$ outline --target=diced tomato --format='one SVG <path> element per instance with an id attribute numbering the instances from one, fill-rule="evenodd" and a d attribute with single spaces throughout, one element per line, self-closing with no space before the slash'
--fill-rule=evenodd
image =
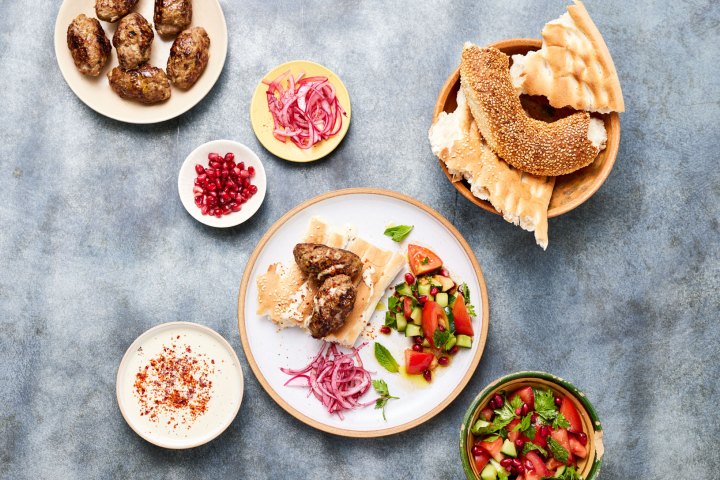
<path id="1" fill-rule="evenodd" d="M 567 397 L 563 397 L 559 410 L 562 415 L 567 419 L 570 424 L 569 431 L 575 433 L 579 433 L 583 432 L 581 417 L 571 399 Z"/>
<path id="2" fill-rule="evenodd" d="M 458 294 L 452 309 L 455 325 L 455 333 L 470 336 L 474 336 L 474 331 L 472 325 L 472 319 L 469 314 L 465 304 L 464 297 L 460 294 Z"/>
<path id="3" fill-rule="evenodd" d="M 540 447 L 545 448 L 547 447 L 547 442 L 545 437 L 543 437 L 536 432 L 534 439 L 530 440 L 528 437 L 523 434 L 520 435 L 520 438 L 526 443 L 530 442 L 535 444 Z"/>
<path id="4" fill-rule="evenodd" d="M 504 455 L 500 451 L 502 447 L 503 442 L 502 438 L 498 437 L 497 439 L 492 442 L 488 442 L 482 441 L 477 444 L 491 455 L 495 460 L 499 462 L 504 459 Z"/>
<path id="5" fill-rule="evenodd" d="M 405 362 L 406 372 L 409 374 L 422 374 L 430 365 L 435 357 L 432 353 L 424 352 L 417 352 L 411 349 L 407 349 L 405 352 Z"/>
<path id="6" fill-rule="evenodd" d="M 569 439 L 570 452 L 574 455 L 583 458 L 587 457 L 587 447 L 583 445 L 578 439 L 573 436 L 570 436 Z"/>
<path id="7" fill-rule="evenodd" d="M 443 264 L 441 259 L 429 249 L 416 245 L 410 244 L 408 247 L 408 260 L 410 268 L 415 276 L 422 275 L 437 269 L 441 268 Z"/>
<path id="8" fill-rule="evenodd" d="M 550 470 L 554 471 L 561 466 L 564 465 L 562 462 L 560 462 L 554 458 L 550 458 L 546 463 L 547 468 Z"/>
<path id="9" fill-rule="evenodd" d="M 403 311 L 404 315 L 407 320 L 410 320 L 411 318 L 413 307 L 413 300 L 409 297 L 403 297 Z"/>
<path id="10" fill-rule="evenodd" d="M 439 323 L 447 326 L 447 317 L 443 308 L 435 302 L 429 301 L 424 304 L 422 315 L 422 324 L 424 337 L 434 346 L 434 334 L 438 327 Z"/>
<path id="11" fill-rule="evenodd" d="M 508 439 L 513 442 L 515 442 L 520 436 L 521 435 L 519 430 L 517 431 L 513 431 L 514 427 L 520 423 L 520 419 L 515 419 L 510 422 L 507 427 L 508 435 Z"/>
<path id="12" fill-rule="evenodd" d="M 526 474 L 526 480 L 530 480 L 530 473 L 537 475 L 537 477 L 532 477 L 538 479 L 550 475 L 550 473 L 542 459 L 538 453 L 534 451 L 531 451 L 526 454 L 525 458 L 533 464 L 534 468 L 531 472 L 528 471 Z"/>
<path id="13" fill-rule="evenodd" d="M 481 454 L 474 457 L 475 463 L 476 468 L 478 472 L 481 472 L 489 462 L 490 458 L 490 456 L 483 452 Z"/>
<path id="14" fill-rule="evenodd" d="M 554 439 L 564 448 L 568 451 L 568 460 L 567 465 L 571 464 L 573 461 L 569 440 L 568 431 L 565 429 L 560 429 L 556 431 L 552 431 L 550 435 Z"/>
<path id="15" fill-rule="evenodd" d="M 514 398 L 516 395 L 520 397 L 523 403 L 527 404 L 531 411 L 534 409 L 534 395 L 532 387 L 528 386 L 518 390 L 511 395 L 510 399 Z"/>
<path id="16" fill-rule="evenodd" d="M 490 421 L 492 418 L 494 413 L 492 409 L 488 407 L 481 410 L 481 415 L 486 421 Z"/>

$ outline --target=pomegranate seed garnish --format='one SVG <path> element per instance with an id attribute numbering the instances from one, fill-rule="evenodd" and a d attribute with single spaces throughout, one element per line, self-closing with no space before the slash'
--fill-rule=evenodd
<path id="1" fill-rule="evenodd" d="M 217 170 L 221 169 L 222 165 L 220 161 L 210 161 L 209 163 L 210 167 Z"/>
<path id="2" fill-rule="evenodd" d="M 218 161 L 222 160 L 222 157 L 216 153 L 210 153 L 208 156 L 208 160 L 213 161 Z"/>
<path id="3" fill-rule="evenodd" d="M 257 186 L 253 185 L 250 185 L 249 188 L 250 194 L 252 195 L 256 194 L 258 190 Z"/>
<path id="4" fill-rule="evenodd" d="M 415 278 L 413 274 L 409 272 L 405 274 L 404 279 L 405 277 L 405 282 L 409 285 L 413 285 L 415 282 Z"/>
<path id="5" fill-rule="evenodd" d="M 204 197 L 205 196 L 195 196 L 194 199 L 196 206 L 201 207 L 203 203 Z"/>
<path id="6" fill-rule="evenodd" d="M 241 162 L 236 165 L 238 166 L 240 170 L 244 170 L 245 169 L 245 165 L 244 162 Z"/>
<path id="7" fill-rule="evenodd" d="M 440 275 L 447 277 L 451 276 L 450 275 L 448 270 L 444 268 L 443 267 L 440 271 Z"/>
<path id="8" fill-rule="evenodd" d="M 497 408 L 501 408 L 504 404 L 504 400 L 501 395 L 497 394 L 494 397 L 495 402 L 497 406 Z"/>
<path id="9" fill-rule="evenodd" d="M 528 414 L 529 410 L 529 406 L 525 403 L 524 402 L 521 408 L 521 414 L 524 416 Z"/>
<path id="10" fill-rule="evenodd" d="M 205 170 L 206 176 L 207 174 L 208 179 L 213 179 L 216 177 L 216 173 L 214 169 L 210 168 L 209 168 Z"/>
<path id="11" fill-rule="evenodd" d="M 501 460 L 500 464 L 502 467 L 507 469 L 511 467 L 512 465 L 512 460 L 508 458 L 504 458 L 506 459 Z"/>
<path id="12" fill-rule="evenodd" d="M 512 464 L 516 469 L 520 467 L 521 465 L 521 461 L 516 458 L 514 459 L 512 459 Z"/>
<path id="13" fill-rule="evenodd" d="M 447 366 L 449 362 L 449 357 L 445 356 L 441 356 L 438 360 L 439 365 L 443 366 Z"/>
<path id="14" fill-rule="evenodd" d="M 432 374 L 431 371 L 426 369 L 423 373 L 423 377 L 427 382 L 431 382 L 432 378 Z"/>
<path id="15" fill-rule="evenodd" d="M 532 416 L 531 417 L 531 423 L 536 424 L 538 420 L 538 418 L 537 414 L 533 412 Z"/>
<path id="16" fill-rule="evenodd" d="M 207 215 L 209 210 L 210 209 L 206 206 L 203 206 L 201 209 L 202 216 L 203 215 Z"/>
<path id="17" fill-rule="evenodd" d="M 550 434 L 549 429 L 547 425 L 542 425 L 540 428 L 538 433 L 539 433 L 541 437 L 546 437 Z"/>
<path id="18" fill-rule="evenodd" d="M 217 189 L 217 185 L 214 183 L 209 183 L 207 186 L 207 190 L 211 191 L 212 192 L 216 190 Z"/>
<path id="19" fill-rule="evenodd" d="M 558 396 L 557 395 L 554 399 L 554 401 L 555 405 L 559 407 L 561 405 L 562 401 L 562 399 Z"/>
<path id="20" fill-rule="evenodd" d="M 391 328 L 388 326 L 385 325 L 380 328 L 380 332 L 384 334 L 388 334 L 391 333 Z"/>
<path id="21" fill-rule="evenodd" d="M 242 169 L 237 166 L 233 168 L 233 173 L 237 176 L 239 176 L 241 173 Z"/>
<path id="22" fill-rule="evenodd" d="M 241 205 L 233 202 L 233 203 L 230 204 L 231 206 L 232 211 L 235 212 L 240 211 L 242 207 Z"/>
<path id="23" fill-rule="evenodd" d="M 223 192 L 220 194 L 220 198 L 223 203 L 229 202 L 230 201 L 230 197 L 227 193 Z"/>
<path id="24" fill-rule="evenodd" d="M 483 449 L 477 445 L 474 445 L 471 450 L 472 455 L 474 456 L 478 456 L 482 454 L 483 453 Z"/>
<path id="25" fill-rule="evenodd" d="M 438 294 L 440 290 L 436 287 L 431 287 L 430 292 L 430 294 L 434 296 Z"/>
<path id="26" fill-rule="evenodd" d="M 224 159 L 226 162 L 229 161 L 233 161 L 235 157 L 233 153 L 232 152 L 228 152 L 225 156 Z"/>
<path id="27" fill-rule="evenodd" d="M 423 337 L 421 336 L 415 336 L 414 339 L 415 344 L 422 344 L 423 342 Z"/>
<path id="28" fill-rule="evenodd" d="M 254 176 L 255 174 L 255 168 L 253 166 L 249 166 L 247 169 L 248 172 L 250 176 Z"/>
<path id="29" fill-rule="evenodd" d="M 254 168 L 244 170 L 244 163 L 235 164 L 235 153 L 229 152 L 223 157 L 216 153 L 209 153 L 208 158 L 208 168 L 200 164 L 195 164 L 196 177 L 194 181 L 193 193 L 196 205 L 200 208 L 203 215 L 213 215 L 218 217 L 242 210 L 240 206 L 259 190 L 256 186 L 251 184 L 250 178 L 254 172 Z"/>
<path id="30" fill-rule="evenodd" d="M 223 169 L 221 172 L 221 178 L 226 179 L 224 178 L 228 178 L 229 174 L 229 171 L 227 169 Z"/>
<path id="31" fill-rule="evenodd" d="M 418 299 L 419 303 L 424 304 L 427 302 L 428 298 L 426 295 L 421 295 L 423 296 L 419 296 Z"/>
<path id="32" fill-rule="evenodd" d="M 515 470 L 519 475 L 523 475 L 521 474 L 525 473 L 525 469 L 522 464 L 515 466 L 514 464 Z"/>
<path id="33" fill-rule="evenodd" d="M 524 465 L 526 470 L 529 471 L 533 471 L 534 469 L 534 465 L 530 460 L 526 460 Z"/>
<path id="34" fill-rule="evenodd" d="M 413 344 L 412 349 L 413 350 L 417 352 L 421 352 L 423 350 L 422 345 L 418 344 Z"/>
<path id="35" fill-rule="evenodd" d="M 197 174 L 203 174 L 205 171 L 204 167 L 202 165 L 198 164 L 195 165 L 195 170 Z"/>
<path id="36" fill-rule="evenodd" d="M 588 440 L 588 439 L 587 435 L 583 432 L 581 432 L 577 434 L 578 441 L 583 445 L 583 446 L 587 444 Z"/>
<path id="37" fill-rule="evenodd" d="M 515 445 L 518 449 L 522 449 L 525 443 L 522 439 L 519 438 L 514 441 Z"/>
<path id="38" fill-rule="evenodd" d="M 459 351 L 459 347 L 457 346 L 453 346 L 449 351 L 449 353 L 454 355 L 455 354 Z"/>
<path id="39" fill-rule="evenodd" d="M 437 327 L 440 332 L 444 332 L 445 331 L 445 327 L 442 325 L 438 325 L 438 327 Z"/>
<path id="40" fill-rule="evenodd" d="M 195 197 L 197 197 L 202 196 L 204 192 L 202 188 L 198 186 L 195 186 L 193 189 L 193 193 Z"/>
<path id="41" fill-rule="evenodd" d="M 232 170 L 235 166 L 236 165 L 234 161 L 230 160 L 228 161 L 226 161 L 224 165 L 224 168 L 228 170 Z"/>

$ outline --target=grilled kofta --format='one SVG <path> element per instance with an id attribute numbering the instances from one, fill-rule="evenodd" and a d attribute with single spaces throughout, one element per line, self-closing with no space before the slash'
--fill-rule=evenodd
<path id="1" fill-rule="evenodd" d="M 342 327 L 353 309 L 356 298 L 356 290 L 352 280 L 348 275 L 340 274 L 328 278 L 323 282 L 314 299 L 313 313 L 308 326 L 313 338 L 322 338 Z"/>
<path id="2" fill-rule="evenodd" d="M 176 35 L 187 28 L 191 25 L 192 15 L 192 4 L 191 0 L 155 0 L 154 13 L 154 20 L 155 28 L 161 36 Z"/>
<path id="3" fill-rule="evenodd" d="M 100 74 L 108 59 L 111 51 L 111 45 L 100 23 L 97 19 L 80 14 L 73 21 L 68 27 L 67 36 L 67 43 L 76 66 L 82 74 L 96 77 Z"/>
<path id="4" fill-rule="evenodd" d="M 295 246 L 293 252 L 295 260 L 301 271 L 321 282 L 325 279 L 333 276 L 343 274 L 348 276 L 352 279 L 356 277 L 362 269 L 362 261 L 357 255 L 349 251 L 330 247 L 320 244 L 302 243 Z"/>
<path id="5" fill-rule="evenodd" d="M 122 98 L 136 101 L 146 104 L 150 104 L 165 101 L 170 97 L 171 93 L 170 83 L 164 71 L 160 68 L 154 67 L 148 64 L 145 64 L 138 68 L 131 70 L 125 70 L 119 67 L 114 68 L 108 75 L 111 88 Z"/>
<path id="6" fill-rule="evenodd" d="M 113 23 L 116 22 L 129 13 L 135 7 L 139 0 L 96 0 L 95 9 L 99 19 Z"/>
<path id="7" fill-rule="evenodd" d="M 173 85 L 182 89 L 188 89 L 193 86 L 203 73 L 208 63 L 209 55 L 210 38 L 204 28 L 200 27 L 195 27 L 191 29 L 183 31 L 175 40 L 171 48 L 167 66 L 167 73 Z"/>
<path id="8" fill-rule="evenodd" d="M 120 67 L 127 70 L 134 69 L 150 60 L 152 43 L 154 38 L 154 34 L 151 26 L 145 18 L 139 13 L 135 12 L 124 17 L 119 23 L 116 31 L 113 37 L 113 45 L 116 49 Z"/>

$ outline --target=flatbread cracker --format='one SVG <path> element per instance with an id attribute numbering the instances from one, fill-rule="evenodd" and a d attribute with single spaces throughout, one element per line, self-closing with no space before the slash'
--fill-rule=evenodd
<path id="1" fill-rule="evenodd" d="M 503 216 L 505 220 L 535 234 L 536 241 L 544 250 L 548 246 L 548 227 L 547 212 L 556 177 L 545 177 L 532 175 L 514 168 L 499 158 L 490 148 L 481 136 L 473 118 L 461 88 L 457 97 L 457 109 L 452 113 L 441 112 L 437 122 L 430 129 L 429 136 L 433 153 L 444 162 L 456 181 L 467 180 L 471 187 L 471 192 L 480 199 L 489 201 Z"/>
<path id="2" fill-rule="evenodd" d="M 581 1 L 574 0 L 575 5 L 568 6 L 568 11 L 559 18 L 546 24 L 542 30 L 543 44 L 540 50 L 524 55 L 514 55 L 511 73 L 515 87 L 523 93 L 546 96 L 553 107 L 560 108 L 569 106 L 575 109 L 603 113 L 624 112 L 624 102 L 618 76 L 611 56 L 602 36 Z"/>

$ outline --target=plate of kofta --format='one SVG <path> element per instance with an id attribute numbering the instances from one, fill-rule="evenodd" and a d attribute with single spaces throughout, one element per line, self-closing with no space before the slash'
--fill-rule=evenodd
<path id="1" fill-rule="evenodd" d="M 98 113 L 117 120 L 137 124 L 156 123 L 174 118 L 186 112 L 203 99 L 212 88 L 222 72 L 227 52 L 227 28 L 219 0 L 131 0 L 65 0 L 60 8 L 56 22 L 54 43 L 58 64 L 67 83 L 80 100 Z"/>
<path id="2" fill-rule="evenodd" d="M 488 330 L 489 312 L 487 291 L 480 266 L 473 252 L 456 228 L 436 211 L 407 196 L 387 190 L 365 188 L 341 190 L 315 197 L 289 211 L 268 230 L 247 262 L 239 292 L 238 321 L 243 348 L 250 367 L 270 397 L 296 419 L 323 431 L 350 437 L 377 437 L 397 433 L 418 426 L 441 412 L 462 391 L 480 362 Z"/>

